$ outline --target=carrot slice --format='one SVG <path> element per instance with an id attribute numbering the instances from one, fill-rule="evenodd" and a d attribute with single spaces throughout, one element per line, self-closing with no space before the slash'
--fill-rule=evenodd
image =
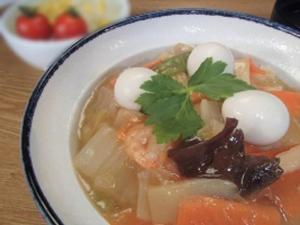
<path id="1" fill-rule="evenodd" d="M 300 203 L 299 205 L 300 199 L 300 170 L 285 174 L 280 179 L 270 186 L 270 188 L 266 190 L 263 196 L 269 199 L 282 211 L 285 216 L 285 218 L 288 222 L 288 224 L 295 225 L 300 225 Z"/>
<path id="2" fill-rule="evenodd" d="M 255 64 L 251 58 L 249 59 L 250 71 L 250 75 L 254 76 L 257 75 L 265 75 L 266 73 L 266 71 L 260 68 Z"/>
<path id="3" fill-rule="evenodd" d="M 299 92 L 285 91 L 273 91 L 272 94 L 279 98 L 285 104 L 289 111 L 292 116 L 300 117 L 300 94 Z"/>
<path id="4" fill-rule="evenodd" d="M 281 221 L 280 213 L 273 207 L 258 204 L 254 203 L 243 203 L 222 199 L 209 197 L 197 196 L 185 200 L 180 204 L 178 214 L 177 221 L 177 225 L 280 225 Z"/>
<path id="5" fill-rule="evenodd" d="M 279 148 L 272 149 L 266 150 L 261 149 L 257 146 L 249 144 L 245 144 L 245 149 L 247 154 L 259 156 L 265 156 L 269 158 L 273 158 L 274 157 L 278 154 L 289 150 L 289 149 L 294 146 L 287 146 Z"/>
<path id="6" fill-rule="evenodd" d="M 191 96 L 191 100 L 193 104 L 196 104 L 201 102 L 203 96 L 200 95 L 202 94 L 195 92 L 193 92 Z"/>

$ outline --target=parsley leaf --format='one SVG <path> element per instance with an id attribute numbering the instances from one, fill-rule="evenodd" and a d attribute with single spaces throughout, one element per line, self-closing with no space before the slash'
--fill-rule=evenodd
<path id="1" fill-rule="evenodd" d="M 224 73 L 226 65 L 223 61 L 218 61 L 214 63 L 212 58 L 207 58 L 201 65 L 198 69 L 192 76 L 189 81 L 188 84 L 190 91 L 194 91 L 199 92 L 214 100 L 221 100 L 229 97 L 233 95 L 234 93 L 246 90 L 256 89 L 245 82 L 236 78 L 233 74 Z"/>
<path id="2" fill-rule="evenodd" d="M 243 81 L 235 78 L 233 75 L 229 74 L 222 74 L 222 76 L 217 77 L 210 79 L 204 83 L 197 85 L 193 86 L 192 89 L 194 91 L 199 92 L 214 100 L 220 100 L 225 99 L 233 95 L 234 93 L 246 90 L 254 89 L 254 88 Z"/>
<path id="3" fill-rule="evenodd" d="M 214 63 L 212 57 L 208 58 L 200 65 L 200 66 L 197 71 L 193 74 L 188 83 L 190 87 L 198 84 L 203 83 L 210 79 L 214 78 L 221 75 L 225 69 L 226 65 L 224 62 L 218 61 Z"/>
<path id="4" fill-rule="evenodd" d="M 170 76 L 159 74 L 152 76 L 151 79 L 143 83 L 141 87 L 145 92 L 139 96 L 139 97 L 136 101 L 141 107 L 143 112 L 148 115 L 145 125 L 154 125 L 154 133 L 156 136 L 158 143 L 164 143 L 181 138 L 185 139 L 194 136 L 200 128 L 202 128 L 204 124 L 200 117 L 195 110 L 190 98 L 191 93 L 195 92 L 199 92 L 214 100 L 222 100 L 233 95 L 234 93 L 254 88 L 243 81 L 235 78 L 234 75 L 223 73 L 226 67 L 225 63 L 220 61 L 214 62 L 212 58 L 207 58 L 200 66 L 193 76 L 188 80 L 188 86 L 185 86 L 175 80 Z"/>
<path id="5" fill-rule="evenodd" d="M 192 136 L 203 126 L 203 122 L 194 109 L 189 97 L 186 87 L 185 87 L 173 79 L 165 75 L 154 75 L 151 80 L 145 82 L 140 88 L 148 92 L 142 94 L 136 101 L 136 102 L 142 106 L 142 110 L 149 116 L 145 123 L 148 125 L 154 125 L 154 134 L 156 135 L 158 143 L 163 143 L 175 140 L 181 137 L 185 139 Z"/>
<path id="6" fill-rule="evenodd" d="M 151 92 L 162 97 L 167 96 L 178 93 L 182 93 L 185 87 L 177 81 L 173 79 L 170 77 L 163 75 L 155 75 L 150 78 L 152 79 L 145 82 L 144 82 L 140 88 L 147 91 L 147 92 Z"/>

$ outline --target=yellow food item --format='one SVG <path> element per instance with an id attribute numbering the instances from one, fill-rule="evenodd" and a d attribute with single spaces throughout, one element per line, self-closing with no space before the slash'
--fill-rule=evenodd
<path id="1" fill-rule="evenodd" d="M 43 0 L 45 1 L 41 1 L 41 2 L 38 6 L 38 11 L 46 16 L 49 20 L 49 21 L 53 23 L 57 17 L 65 11 L 70 7 L 72 6 L 72 1 L 74 0 Z"/>
<path id="2" fill-rule="evenodd" d="M 94 30 L 98 28 L 106 25 L 111 22 L 111 17 L 108 12 L 108 0 L 88 0 L 90 1 L 82 0 L 44 0 L 39 3 L 38 7 L 38 11 L 43 14 L 48 18 L 51 23 L 53 23 L 57 17 L 71 7 L 74 7 L 84 19 L 86 22 L 90 31 Z"/>
<path id="3" fill-rule="evenodd" d="M 94 30 L 107 24 L 111 22 L 107 15 L 107 13 L 108 7 L 107 9 L 108 0 L 91 0 L 87 1 L 81 0 L 73 0 L 73 3 L 80 13 L 84 18 L 88 24 L 89 30 Z"/>

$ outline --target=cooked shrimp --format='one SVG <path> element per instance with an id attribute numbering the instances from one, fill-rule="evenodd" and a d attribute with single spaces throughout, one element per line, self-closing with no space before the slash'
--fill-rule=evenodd
<path id="1" fill-rule="evenodd" d="M 163 165 L 166 158 L 166 151 L 169 145 L 165 144 L 157 144 L 155 136 L 153 134 L 153 127 L 149 126 L 146 126 L 142 123 L 131 123 L 124 128 L 126 129 L 121 129 L 119 133 L 119 137 L 124 143 L 124 149 L 130 158 L 137 162 L 141 166 L 148 169 L 151 168 L 157 168 Z"/>

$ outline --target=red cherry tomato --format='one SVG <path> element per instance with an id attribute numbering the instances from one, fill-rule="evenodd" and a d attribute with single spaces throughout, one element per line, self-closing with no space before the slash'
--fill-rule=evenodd
<path id="1" fill-rule="evenodd" d="M 18 34 L 22 37 L 35 40 L 42 39 L 49 39 L 52 33 L 52 29 L 50 24 L 47 18 L 43 15 L 36 13 L 36 14 L 28 16 L 29 15 L 22 15 L 17 18 L 16 23 L 16 30 Z"/>
<path id="2" fill-rule="evenodd" d="M 83 19 L 83 18 L 73 11 L 74 12 L 68 12 L 64 13 L 57 18 L 54 24 L 54 38 L 60 39 L 76 37 L 85 35 L 88 31 L 86 23 Z"/>

